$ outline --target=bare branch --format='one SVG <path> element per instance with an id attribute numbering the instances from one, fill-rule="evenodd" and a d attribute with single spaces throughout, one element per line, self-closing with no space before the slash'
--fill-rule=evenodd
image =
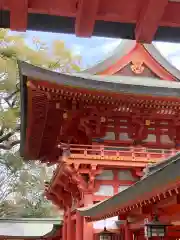
<path id="1" fill-rule="evenodd" d="M 20 125 L 18 125 L 15 127 L 16 128 L 12 130 L 12 131 L 1 137 L 0 138 L 0 143 L 5 142 L 3 141 L 8 141 L 10 137 L 11 137 L 18 131 L 20 131 Z"/>
<path id="2" fill-rule="evenodd" d="M 0 136 L 3 136 L 5 129 L 5 128 L 2 124 L 0 131 Z"/>
<path id="3" fill-rule="evenodd" d="M 14 141 L 10 143 L 9 142 L 6 144 L 0 144 L 0 149 L 7 150 L 9 150 L 13 147 L 19 144 L 20 144 L 20 140 L 16 140 L 18 141 Z"/>
<path id="4" fill-rule="evenodd" d="M 17 90 L 13 92 L 6 97 L 4 99 L 6 103 L 7 103 L 10 108 L 13 108 L 15 104 L 16 100 L 15 98 L 12 102 L 11 104 L 10 101 L 10 100 L 15 97 L 16 97 L 16 95 L 19 91 L 18 87 Z"/>

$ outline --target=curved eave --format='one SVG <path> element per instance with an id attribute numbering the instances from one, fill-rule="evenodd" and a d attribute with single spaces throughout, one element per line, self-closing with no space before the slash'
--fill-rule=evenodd
<path id="1" fill-rule="evenodd" d="M 114 51 L 106 57 L 107 58 L 97 64 L 83 71 L 82 72 L 82 73 L 86 73 L 94 75 L 102 72 L 114 64 L 119 60 L 130 52 L 135 47 L 136 43 L 136 41 L 130 40 L 122 40 L 120 44 L 116 47 Z"/>
<path id="2" fill-rule="evenodd" d="M 167 96 L 174 97 L 180 97 L 180 84 L 176 82 L 169 82 L 162 80 L 146 77 L 143 78 L 143 82 L 139 77 L 115 76 L 97 76 L 86 74 L 75 74 L 71 75 L 58 73 L 47 70 L 42 68 L 36 67 L 30 64 L 23 62 L 19 62 L 20 71 L 22 76 L 21 79 L 22 109 L 24 109 L 26 102 L 25 96 L 27 92 L 26 82 L 28 78 L 35 81 L 45 81 L 55 85 L 59 88 L 64 87 L 77 89 L 81 90 L 100 91 L 105 93 L 103 94 L 110 93 L 125 94 L 125 93 L 137 95 L 142 95 L 146 94 L 150 95 L 164 97 L 162 96 L 169 97 Z"/>
<path id="3" fill-rule="evenodd" d="M 160 65 L 168 72 L 173 76 L 175 77 L 177 81 L 180 81 L 180 71 L 171 64 L 166 58 L 162 56 L 158 49 L 152 44 L 143 44 L 145 48 L 149 53 L 159 64 Z"/>
<path id="4" fill-rule="evenodd" d="M 60 224 L 55 224 L 53 225 L 53 229 L 49 232 L 41 237 L 45 238 L 48 238 L 56 235 L 56 234 L 60 227 L 62 227 L 62 223 Z"/>
<path id="5" fill-rule="evenodd" d="M 115 216 L 122 213 L 125 213 L 126 210 L 129 211 L 129 207 L 134 206 L 141 204 L 145 201 L 161 193 L 163 193 L 171 188 L 176 188 L 180 186 L 179 174 L 180 162 L 180 152 L 178 154 L 172 157 L 163 165 L 149 175 L 145 178 L 139 181 L 125 190 L 104 201 L 90 207 L 86 208 L 81 208 L 77 209 L 81 215 L 86 217 L 92 221 L 94 220 L 98 220 Z"/>
<path id="6" fill-rule="evenodd" d="M 58 165 L 54 171 L 53 175 L 50 181 L 46 190 L 46 193 L 52 193 L 51 191 L 53 186 L 55 185 L 58 180 L 58 178 L 59 178 L 63 171 L 63 167 L 64 163 L 62 162 L 59 164 Z"/>
<path id="7" fill-rule="evenodd" d="M 47 238 L 55 236 L 59 233 L 58 232 L 62 225 L 62 220 L 58 219 L 30 219 L 23 219 L 17 218 L 13 219 L 7 218 L 9 219 L 4 218 L 6 219 L 0 219 L 0 237 L 3 237 L 11 239 L 21 238 L 32 239 L 42 238 Z M 3 228 L 3 230 L 1 230 L 1 224 L 5 224 Z M 33 228 L 35 227 L 35 228 L 39 226 L 38 230 Z M 34 230 L 32 235 L 32 229 Z M 8 227 L 9 229 L 9 235 L 8 232 Z M 3 232 L 6 231 L 6 234 Z M 28 226 L 28 230 L 27 232 L 27 228 Z"/>
<path id="8" fill-rule="evenodd" d="M 110 67 L 123 57 L 132 51 L 136 44 L 136 41 L 130 40 L 122 40 L 122 41 L 119 45 L 106 59 L 94 66 L 82 72 L 92 74 L 97 74 L 104 71 Z M 171 64 L 166 58 L 162 56 L 158 49 L 152 44 L 142 44 L 144 47 L 156 62 L 162 67 L 178 81 L 180 80 L 180 71 Z"/>

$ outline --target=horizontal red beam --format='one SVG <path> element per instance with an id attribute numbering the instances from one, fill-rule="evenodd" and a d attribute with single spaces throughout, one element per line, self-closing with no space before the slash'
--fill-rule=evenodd
<path id="1" fill-rule="evenodd" d="M 55 0 L 48 0 L 44 1 L 34 0 L 28 0 L 28 13 L 36 13 L 49 14 L 69 17 L 76 16 L 77 12 L 77 6 L 76 1 L 70 0 L 66 1 L 66 0 L 59 1 Z M 130 11 L 128 2 L 121 7 L 121 8 L 117 6 L 114 1 L 111 1 L 111 8 L 106 4 L 101 4 L 97 13 L 96 20 L 100 20 L 118 22 L 124 22 L 135 23 L 138 19 L 139 15 L 138 14 L 140 9 L 137 7 Z M 169 2 L 167 7 L 165 10 L 159 25 L 162 26 L 180 26 L 180 14 L 179 16 L 180 8 L 180 2 Z M 12 0 L 5 0 L 2 4 L 2 9 L 6 10 L 11 8 L 10 6 Z M 138 6 L 135 0 L 132 1 Z M 122 13 L 124 14 L 119 14 Z"/>
<path id="2" fill-rule="evenodd" d="M 9 9 L 13 12 L 11 18 L 16 20 L 11 22 L 11 28 L 22 29 L 25 27 L 25 20 L 22 21 L 27 13 L 38 13 L 55 15 L 71 17 L 77 17 L 77 33 L 82 34 L 91 35 L 92 30 L 95 20 L 100 20 L 112 22 L 123 22 L 134 23 L 138 22 L 139 14 L 141 7 L 138 1 L 133 0 L 129 5 L 129 2 L 121 1 L 117 2 L 113 0 L 110 2 L 104 1 L 103 4 L 98 4 L 98 0 L 94 0 L 89 3 L 89 7 L 86 5 L 87 1 L 80 2 L 78 7 L 77 2 L 72 0 L 64 0 L 60 1 L 54 0 L 39 1 L 39 0 L 28 1 L 28 12 L 27 9 L 27 0 L 21 0 L 21 4 L 18 0 L 18 4 L 14 4 L 15 0 L 4 0 L 3 3 L 2 9 L 6 10 Z M 164 3 L 160 6 L 163 0 L 158 1 L 154 0 L 157 3 L 154 6 L 152 3 L 146 12 L 148 18 L 144 21 L 147 22 L 153 18 L 154 23 L 158 23 L 156 22 L 159 21 L 159 26 L 168 26 L 175 27 L 180 26 L 180 2 L 169 2 L 163 14 L 163 10 L 165 5 Z M 155 14 L 157 10 L 158 10 L 158 15 Z M 133 7 L 129 8 L 132 3 Z M 148 27 L 149 31 L 153 31 Z M 143 2 L 148 2 L 146 1 L 140 1 Z M 83 19 L 83 22 L 80 21 Z"/>
<path id="3" fill-rule="evenodd" d="M 98 8 L 99 0 L 90 0 L 92 1 L 86 0 L 80 0 L 78 1 L 77 10 L 76 21 L 75 28 L 75 32 L 77 36 L 89 37 L 92 35 L 96 18 L 96 16 Z"/>
<path id="4" fill-rule="evenodd" d="M 143 1 L 144 6 L 143 7 L 141 11 L 140 16 L 136 25 L 135 33 L 135 37 L 137 41 L 151 43 L 158 28 L 158 26 L 162 17 L 166 7 L 168 4 L 168 0 L 149 0 L 147 1 Z"/>
<path id="5" fill-rule="evenodd" d="M 26 31 L 27 27 L 28 8 L 28 0 L 11 0 L 9 1 L 10 17 L 10 24 L 11 30 L 22 31 Z"/>
<path id="6" fill-rule="evenodd" d="M 95 163 L 100 166 L 107 166 L 123 168 L 128 167 L 132 168 L 135 167 L 141 167 L 143 168 L 147 166 L 147 162 L 142 162 L 136 161 L 138 162 L 128 161 L 120 161 L 114 160 L 116 161 L 108 160 L 96 160 L 88 159 L 84 159 L 84 163 L 81 159 L 75 158 L 77 159 L 63 159 L 66 161 L 70 164 L 73 164 L 76 160 L 76 163 L 81 164 L 83 164 L 81 163 L 92 165 L 90 164 Z"/>

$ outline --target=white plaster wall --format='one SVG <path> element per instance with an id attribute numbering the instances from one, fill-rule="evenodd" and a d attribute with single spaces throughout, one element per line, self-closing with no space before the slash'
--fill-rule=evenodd
<path id="1" fill-rule="evenodd" d="M 105 136 L 101 139 L 108 140 L 115 140 L 115 133 L 113 132 L 106 132 Z"/>
<path id="2" fill-rule="evenodd" d="M 118 173 L 118 179 L 121 180 L 125 180 L 136 181 L 137 179 L 136 178 L 132 176 L 132 174 L 130 170 L 119 170 Z"/>
<path id="3" fill-rule="evenodd" d="M 123 140 L 122 141 L 126 140 L 130 140 L 129 135 L 128 137 L 128 133 L 122 132 L 119 134 L 119 140 Z"/>
<path id="4" fill-rule="evenodd" d="M 114 216 L 116 217 L 109 218 L 105 220 L 101 220 L 99 221 L 93 222 L 93 228 L 96 229 L 103 230 L 105 226 L 107 229 L 107 230 L 110 229 L 118 229 L 118 228 L 115 222 L 116 221 L 118 220 L 118 216 Z"/>
<path id="5" fill-rule="evenodd" d="M 114 194 L 114 190 L 113 186 L 109 185 L 100 185 L 100 186 L 98 191 L 94 193 L 94 195 L 103 196 L 113 196 Z"/>
<path id="6" fill-rule="evenodd" d="M 113 177 L 113 171 L 111 170 L 104 170 L 101 174 L 96 176 L 95 179 L 98 180 L 113 180 L 114 175 Z"/>

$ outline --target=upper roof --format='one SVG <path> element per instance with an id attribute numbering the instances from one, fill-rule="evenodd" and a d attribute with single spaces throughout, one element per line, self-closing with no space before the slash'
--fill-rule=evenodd
<path id="1" fill-rule="evenodd" d="M 97 220 L 114 216 L 121 214 L 133 208 L 137 208 L 143 205 L 143 203 L 153 198 L 153 200 L 160 194 L 166 194 L 166 191 L 171 191 L 171 190 L 180 186 L 179 174 L 180 160 L 180 153 L 176 154 L 176 155 L 161 163 L 156 165 L 156 169 L 155 169 L 139 181 L 132 185 L 128 188 L 121 192 L 106 200 L 92 206 L 85 208 L 79 208 L 78 210 L 82 216 L 85 216 L 92 220 Z"/>
<path id="2" fill-rule="evenodd" d="M 149 68 L 160 78 L 166 80 L 174 80 L 179 81 L 180 79 L 180 71 L 171 64 L 167 59 L 163 57 L 159 51 L 154 45 L 155 44 L 140 44 L 135 41 L 129 40 L 122 40 L 119 45 L 115 49 L 106 59 L 100 62 L 96 65 L 92 67 L 85 70 L 84 73 L 94 74 L 113 75 L 120 70 L 126 66 L 131 61 L 135 62 L 139 62 L 146 65 Z"/>
<path id="3" fill-rule="evenodd" d="M 19 62 L 21 87 L 21 148 L 20 146 L 21 155 L 29 159 L 38 159 L 51 152 L 53 152 L 57 140 L 61 125 L 58 119 L 61 119 L 63 114 L 59 109 L 59 107 L 53 108 L 46 107 L 56 103 L 53 99 L 55 97 L 59 104 L 64 99 L 72 100 L 76 99 L 80 104 L 84 104 L 84 100 L 88 106 L 97 106 L 97 101 L 103 104 L 110 104 L 112 110 L 118 106 L 114 103 L 120 104 L 121 99 L 132 102 L 143 100 L 143 104 L 147 104 L 147 98 L 150 104 L 155 101 L 161 101 L 157 104 L 164 104 L 162 101 L 169 101 L 168 104 L 179 104 L 180 90 L 180 86 L 179 82 L 173 81 L 160 80 L 156 78 L 145 77 L 141 78 L 134 76 L 129 77 L 125 76 L 95 76 L 88 74 L 81 74 L 71 75 L 52 72 L 48 70 L 33 66 L 24 62 Z M 32 154 L 26 153 L 26 147 L 28 143 Z M 57 120 L 55 125 L 54 116 L 52 125 L 50 119 L 55 115 Z M 46 142 L 46 146 L 42 144 L 42 141 Z M 65 111 L 64 107 L 61 111 Z M 48 131 L 50 127 L 52 131 Z M 53 139 L 51 138 L 53 134 Z"/>
<path id="4" fill-rule="evenodd" d="M 78 36 L 86 37 L 95 36 L 112 37 L 128 39 L 135 39 L 142 42 L 151 42 L 152 40 L 169 41 L 180 41 L 180 30 L 179 32 L 180 20 L 179 16 L 180 8 L 180 3 L 176 0 L 162 1 L 164 0 L 146 2 L 148 1 L 130 0 L 123 0 L 119 1 L 115 0 L 109 1 L 98 1 L 92 0 L 89 4 L 89 1 L 83 1 L 77 4 L 77 0 L 61 0 L 60 2 L 47 0 L 45 5 L 43 1 L 33 1 L 35 0 L 22 1 L 17 10 L 14 0 L 8 1 L 1 1 L 1 10 L 0 27 L 9 28 L 20 31 L 31 30 L 51 32 L 75 33 Z"/>

